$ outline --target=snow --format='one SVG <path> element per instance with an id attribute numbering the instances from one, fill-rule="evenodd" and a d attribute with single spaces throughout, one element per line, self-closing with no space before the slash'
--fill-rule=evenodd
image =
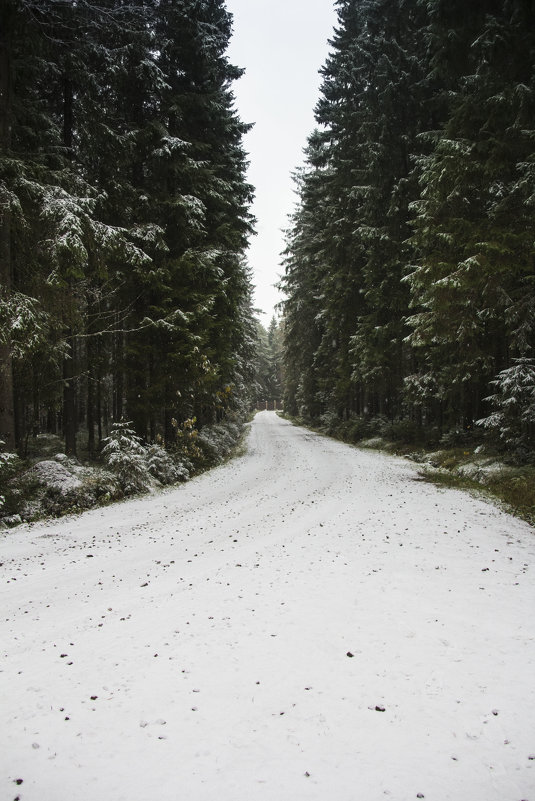
<path id="1" fill-rule="evenodd" d="M 46 460 L 35 464 L 26 472 L 26 476 L 35 480 L 40 484 L 57 490 L 62 493 L 67 493 L 82 486 L 82 482 L 75 476 L 64 466 L 56 461 Z"/>
<path id="2" fill-rule="evenodd" d="M 414 464 L 385 454 L 356 449 L 293 426 L 267 411 L 254 418 L 245 455 L 177 488 L 69 518 L 21 527 L 0 534 L 1 628 L 0 798 L 28 801 L 146 801 L 149 797 L 164 801 L 376 801 L 383 798 L 488 801 L 535 800 L 535 586 L 529 575 L 535 551 L 533 528 L 470 495 L 421 482 Z"/>
<path id="3" fill-rule="evenodd" d="M 457 467 L 456 472 L 461 475 L 484 484 L 488 483 L 494 479 L 515 475 L 515 469 L 501 462 L 492 459 L 482 460 L 482 461 L 466 463 Z"/>

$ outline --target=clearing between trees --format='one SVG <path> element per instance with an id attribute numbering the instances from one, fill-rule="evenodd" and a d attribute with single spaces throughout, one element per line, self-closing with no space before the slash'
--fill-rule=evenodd
<path id="1" fill-rule="evenodd" d="M 518 801 L 535 798 L 535 587 L 529 575 L 535 552 L 533 528 L 480 500 L 419 481 L 416 468 L 402 459 L 350 447 L 291 425 L 274 413 L 262 412 L 253 419 L 246 454 L 177 488 L 71 517 L 20 527 L 0 534 L 2 590 L 2 704 L 0 797 L 25 801 L 147 801 L 215 801 L 377 801 L 384 798 L 489 801 Z"/>

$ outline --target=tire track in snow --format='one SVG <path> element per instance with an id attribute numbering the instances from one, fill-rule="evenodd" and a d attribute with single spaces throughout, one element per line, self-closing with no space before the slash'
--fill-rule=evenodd
<path id="1" fill-rule="evenodd" d="M 144 800 L 155 795 L 162 801 L 257 801 L 413 799 L 481 799 L 499 801 L 535 798 L 534 631 L 535 591 L 529 575 L 534 553 L 533 529 L 480 501 L 416 481 L 415 467 L 400 459 L 358 450 L 292 426 L 270 412 L 254 418 L 247 454 L 181 487 L 70 518 L 15 529 L 0 538 L 2 729 L 0 735 L 0 797 L 34 801 Z"/>

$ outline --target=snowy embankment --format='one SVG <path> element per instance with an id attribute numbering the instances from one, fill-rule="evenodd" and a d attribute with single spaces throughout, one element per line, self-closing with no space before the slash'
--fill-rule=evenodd
<path id="1" fill-rule="evenodd" d="M 419 481 L 414 466 L 390 456 L 358 450 L 294 427 L 267 411 L 254 418 L 246 455 L 162 495 L 130 501 L 70 518 L 22 527 L 0 534 L 1 652 L 0 799 L 28 801 L 215 801 L 373 801 L 387 797 L 400 801 L 422 797 L 439 801 L 518 801 L 535 799 L 535 588 L 531 573 L 535 551 L 534 529 L 481 501 Z"/>

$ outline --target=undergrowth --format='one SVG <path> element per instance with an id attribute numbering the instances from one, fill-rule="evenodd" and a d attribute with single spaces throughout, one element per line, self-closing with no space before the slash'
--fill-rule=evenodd
<path id="1" fill-rule="evenodd" d="M 117 423 L 103 450 L 102 462 L 70 459 L 60 449 L 61 442 L 54 436 L 42 436 L 32 441 L 27 458 L 0 472 L 0 527 L 10 527 L 24 521 L 34 521 L 48 517 L 57 517 L 72 513 L 77 513 L 96 506 L 103 506 L 131 495 L 182 482 L 244 453 L 245 447 L 245 426 L 241 421 L 227 421 L 198 430 L 193 425 L 181 428 L 173 449 L 167 452 L 159 443 L 143 445 L 127 423 Z M 32 470 L 35 465 L 41 466 L 45 461 L 47 465 L 59 464 L 68 480 L 73 476 L 79 483 L 71 488 L 38 479 Z"/>
<path id="2" fill-rule="evenodd" d="M 491 500 L 498 500 L 509 512 L 535 526 L 535 467 L 530 466 L 516 469 L 514 473 L 490 479 L 484 484 L 456 473 L 450 467 L 442 470 L 432 470 L 425 468 L 420 471 L 421 478 L 436 485 L 450 488 L 463 489 L 481 494 Z"/>

